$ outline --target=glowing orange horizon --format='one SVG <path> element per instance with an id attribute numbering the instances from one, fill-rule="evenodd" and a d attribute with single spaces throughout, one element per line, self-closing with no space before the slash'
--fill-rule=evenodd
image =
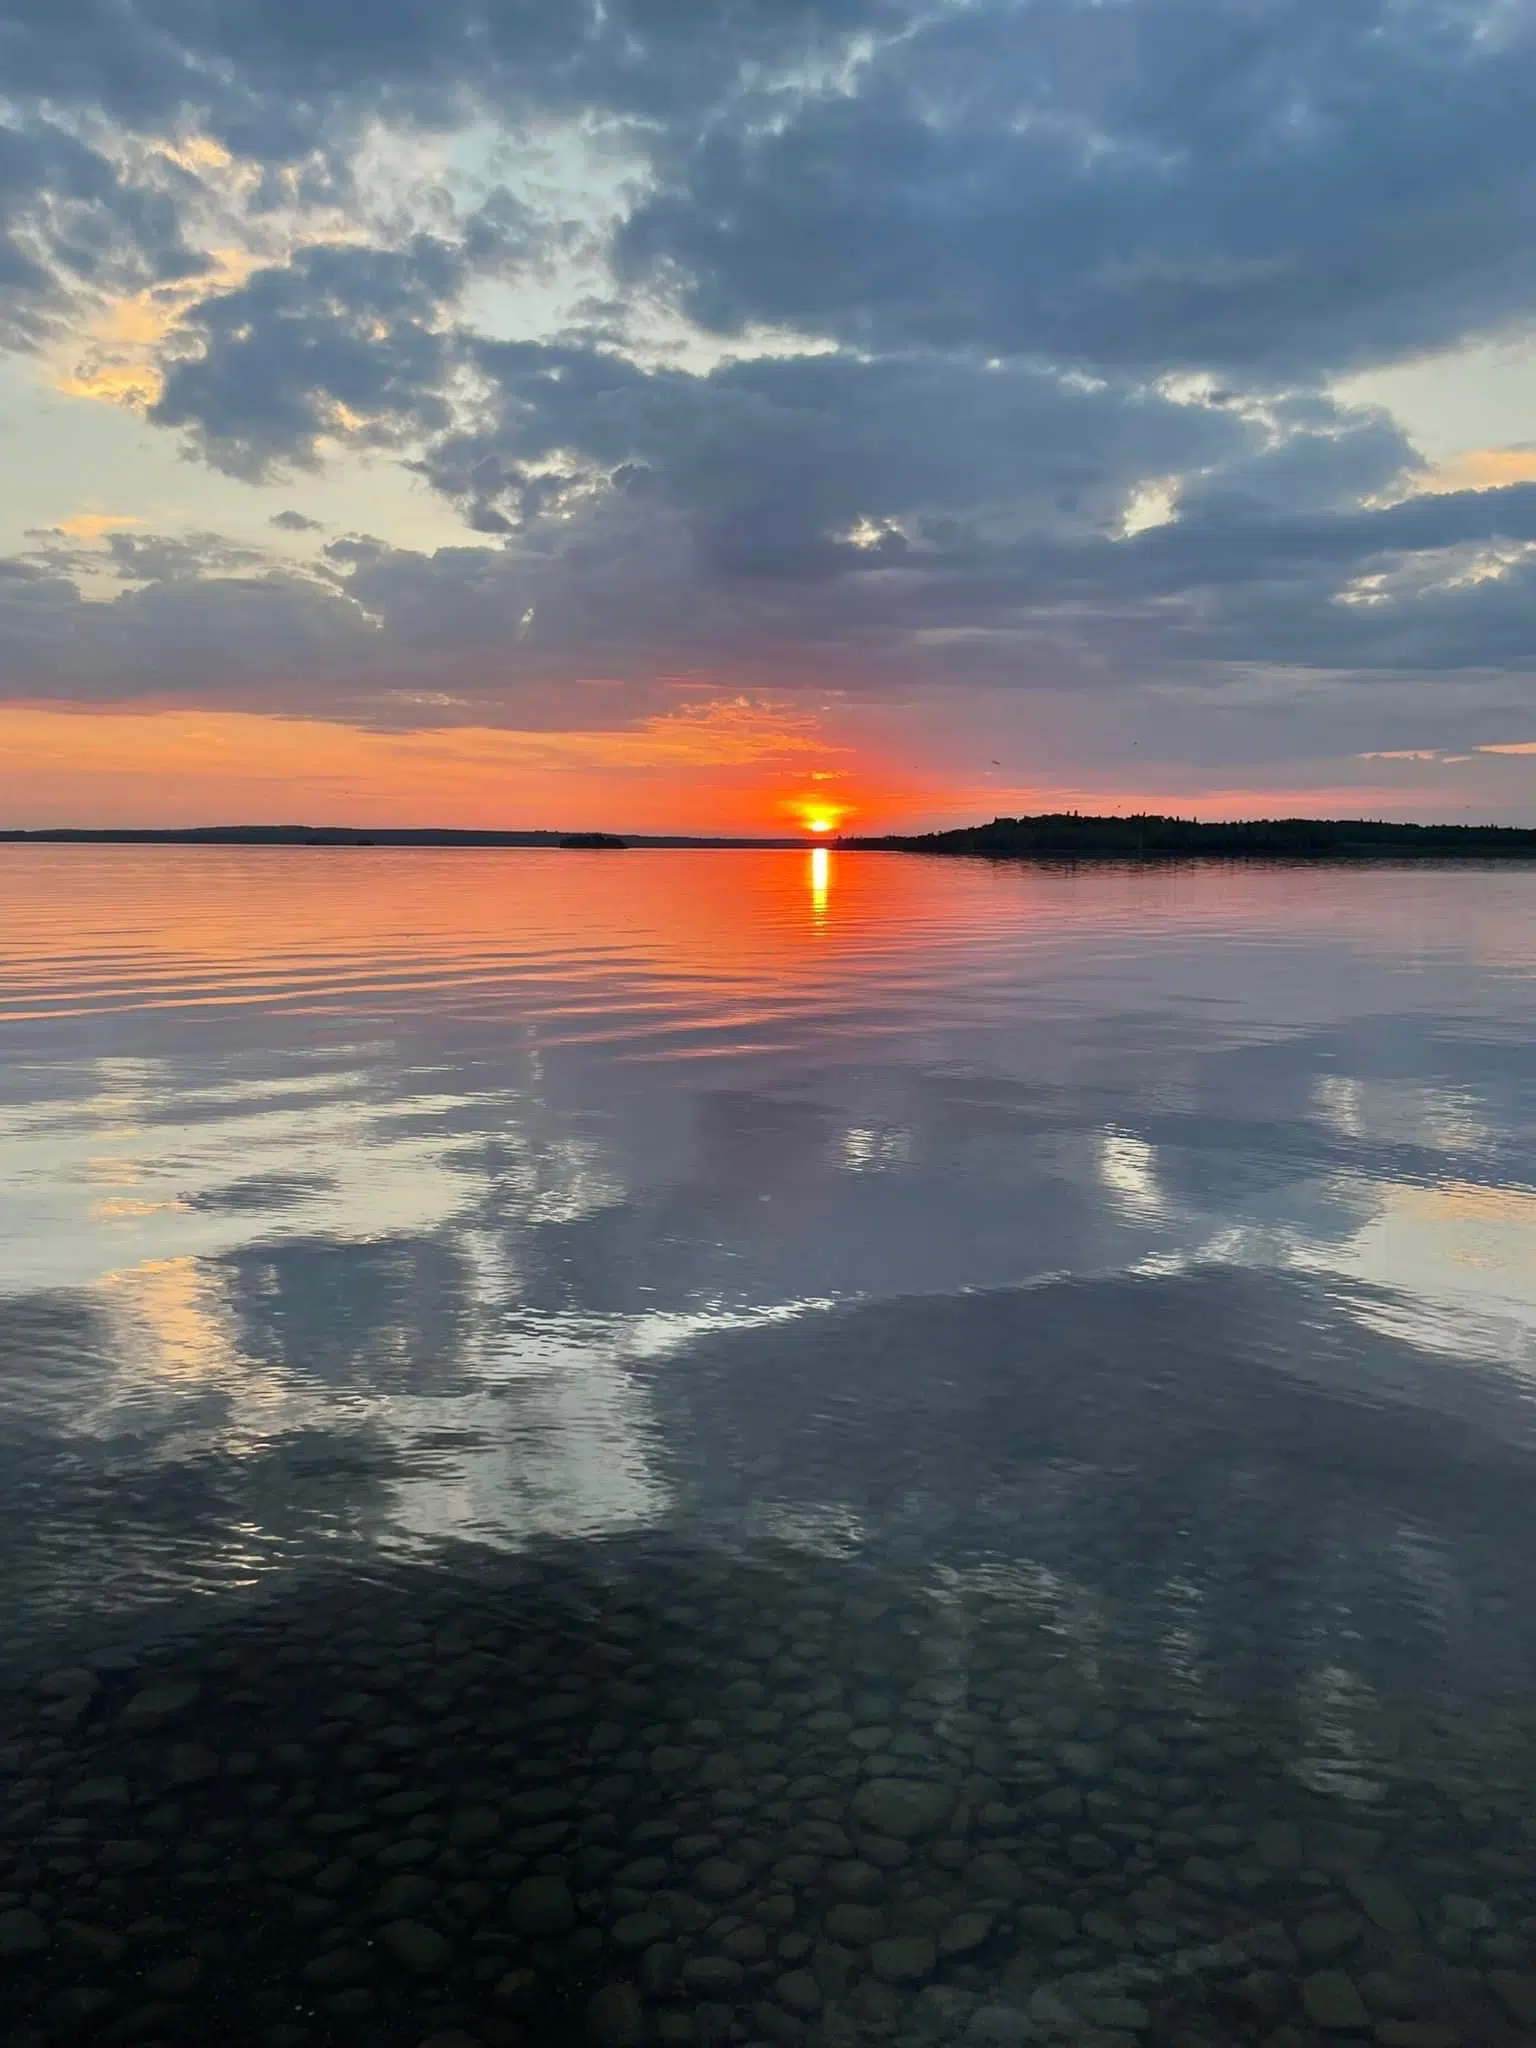
<path id="1" fill-rule="evenodd" d="M 262 821 L 481 829 L 589 829 L 750 837 L 771 835 L 790 819 L 806 833 L 824 837 L 867 805 L 887 817 L 905 801 L 859 776 L 859 801 L 815 793 L 817 781 L 845 780 L 845 770 L 804 766 L 849 752 L 809 719 L 779 706 L 726 699 L 653 716 L 635 725 L 588 731 L 447 726 L 382 731 L 320 717 L 127 704 L 104 709 L 0 704 L 0 824 L 169 827 Z"/>
<path id="2" fill-rule="evenodd" d="M 1396 815 L 1406 807 L 1401 786 L 1336 782 L 1300 787 L 1115 790 L 977 781 L 935 759 L 930 777 L 900 772 L 879 740 L 858 747 L 811 715 L 772 700 L 722 696 L 614 727 L 568 730 L 454 725 L 382 730 L 322 717 L 139 703 L 109 707 L 0 703 L 0 824 L 11 827 L 167 828 L 246 823 L 481 829 L 606 829 L 622 832 L 752 838 L 802 832 L 810 843 L 825 842 L 855 819 L 860 832 L 922 831 L 1028 812 L 1141 810 L 1213 819 L 1286 815 Z M 1448 811 L 1472 791 L 1447 779 L 1437 808 Z"/>

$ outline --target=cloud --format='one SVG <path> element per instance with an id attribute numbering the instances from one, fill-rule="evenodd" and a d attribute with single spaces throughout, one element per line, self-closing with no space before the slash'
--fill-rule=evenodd
<path id="1" fill-rule="evenodd" d="M 0 164 L 0 344 L 40 357 L 57 390 L 125 403 L 202 468 L 254 487 L 258 544 L 135 512 L 77 514 L 0 569 L 0 675 L 10 696 L 99 703 L 144 696 L 286 711 L 313 703 L 363 723 L 650 732 L 679 688 L 942 702 L 947 726 L 988 698 L 1241 705 L 1254 746 L 1289 756 L 1326 728 L 1346 754 L 1408 763 L 1510 728 L 1529 685 L 1536 576 L 1536 474 L 1528 444 L 1475 450 L 1433 468 L 1387 415 L 1327 395 L 1340 372 L 1508 329 L 1536 314 L 1528 139 L 1536 27 L 1495 1 L 1011 0 L 612 0 L 545 9 L 391 0 L 365 12 L 260 0 L 238 10 L 12 0 Z M 395 463 L 463 525 L 463 544 L 428 553 L 305 510 L 304 478 Z M 313 562 L 283 558 L 279 536 L 329 534 Z M 1375 749 L 1398 731 L 1435 746 Z"/>
<path id="2" fill-rule="evenodd" d="M 629 277 L 663 281 L 692 316 L 727 334 L 752 320 L 785 321 L 871 348 L 928 344 L 1125 367 L 1219 369 L 1244 378 L 1321 374 L 1430 348 L 1525 317 L 1536 303 L 1536 265 L 1529 229 L 1527 111 L 1536 71 L 1536 26 L 1515 9 L 1372 0 L 1341 9 L 1330 0 L 1151 0 L 1105 7 L 1041 0 L 1027 10 L 984 4 L 932 11 L 870 53 L 852 90 L 831 82 L 674 136 L 659 184 L 626 226 L 620 252 Z"/>
<path id="3" fill-rule="evenodd" d="M 39 0 L 10 0 L 7 45 L 7 90 L 60 106 L 98 109 L 127 126 L 168 128 L 195 117 L 206 133 L 234 152 L 290 157 L 384 114 L 408 124 L 458 127 L 478 111 L 596 107 L 654 120 L 702 108 L 754 75 L 797 75 L 812 67 L 834 75 L 861 35 L 904 28 L 914 9 L 885 0 L 643 0 L 573 0 L 559 7 L 505 7 L 488 0 L 386 0 L 368 8 L 332 6 L 321 17 L 299 0 L 255 0 L 241 10 L 114 5 L 111 0 L 84 0 L 66 16 Z"/>
<path id="4" fill-rule="evenodd" d="M 1525 756 L 1536 755 L 1536 740 L 1530 741 L 1485 744 L 1475 750 L 1480 753 L 1492 755 Z"/>
<path id="5" fill-rule="evenodd" d="M 31 559 L 0 561 L 0 667 L 11 699 L 99 702 L 138 697 L 191 696 L 203 701 L 252 702 L 273 709 L 323 676 L 334 681 L 371 648 L 369 622 L 332 586 L 266 565 L 256 552 L 216 538 L 191 539 L 115 532 L 106 538 L 108 562 L 126 588 L 108 601 L 87 601 L 77 579 L 82 569 L 97 569 L 101 554 L 93 548 L 82 562 L 63 549 Z"/>
<path id="6" fill-rule="evenodd" d="M 396 447 L 413 434 L 445 429 L 452 416 L 445 390 L 451 367 L 449 345 L 440 327 L 443 307 L 464 283 L 463 252 L 436 238 L 418 235 L 401 250 L 324 245 L 303 249 L 288 264 L 257 272 L 242 287 L 205 302 L 182 323 L 178 339 L 183 352 L 168 362 L 150 418 L 156 425 L 189 429 L 202 457 L 235 476 L 256 480 L 278 465 L 314 468 L 323 440 L 338 438 L 374 448 Z"/>
<path id="7" fill-rule="evenodd" d="M 1127 383 L 1083 383 L 1035 365 L 988 366 L 928 352 L 872 359 L 832 354 L 734 361 L 706 375 L 643 368 L 610 352 L 567 346 L 480 343 L 472 352 L 484 393 L 467 426 L 429 441 L 422 472 L 482 526 L 520 527 L 612 490 L 675 508 L 690 522 L 700 552 L 724 573 L 815 577 L 847 569 L 893 566 L 914 548 L 944 551 L 1035 534 L 1092 532 L 1118 523 L 1126 496 L 1149 473 L 1217 465 L 1240 456 L 1249 437 L 1242 423 L 1213 408 L 1185 406 Z"/>
<path id="8" fill-rule="evenodd" d="M 0 119 L 0 350 L 35 351 L 54 341 L 72 315 L 106 294 L 145 292 L 176 286 L 204 271 L 205 259 L 185 240 L 175 195 L 160 186 L 127 177 L 105 152 L 35 108 L 19 119 Z"/>

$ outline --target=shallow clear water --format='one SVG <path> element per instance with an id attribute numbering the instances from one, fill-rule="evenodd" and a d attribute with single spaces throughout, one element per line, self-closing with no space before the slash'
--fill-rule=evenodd
<path id="1" fill-rule="evenodd" d="M 0 1649 L 17 1725 L 0 1908 L 38 2037 L 371 2040 L 868 2040 L 1305 2041 L 1365 2033 L 1410 2048 L 1536 2039 L 1531 1743 L 1536 1525 L 1536 876 L 1494 868 L 1025 869 L 884 855 L 25 848 L 0 849 Z M 893 1826 L 910 1783 L 939 1787 L 934 1815 Z M 517 1887 L 566 1888 L 544 1927 Z M 170 1935 L 124 1933 L 149 1894 Z"/>

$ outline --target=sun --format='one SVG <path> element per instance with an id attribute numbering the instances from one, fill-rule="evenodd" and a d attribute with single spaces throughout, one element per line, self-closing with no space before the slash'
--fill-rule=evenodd
<path id="1" fill-rule="evenodd" d="M 800 828 L 813 837 L 823 838 L 838 832 L 848 818 L 854 814 L 855 805 L 820 795 L 801 795 L 785 798 L 778 806 L 780 811 L 798 821 Z"/>

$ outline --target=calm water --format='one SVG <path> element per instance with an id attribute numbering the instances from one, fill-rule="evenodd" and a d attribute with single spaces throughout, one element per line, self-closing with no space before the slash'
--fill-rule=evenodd
<path id="1" fill-rule="evenodd" d="M 38 2040 L 69 2037 L 420 2041 L 880 2040 L 1307 2041 L 1361 2033 L 1411 2048 L 1536 2039 L 1530 1689 L 1536 1672 L 1536 875 L 1491 869 L 1047 871 L 852 854 L 0 849 L 0 1651 L 18 1705 L 6 1912 Z M 269 2008 L 236 2024 L 203 2011 L 249 1965 Z M 172 1953 L 144 1956 L 124 1920 L 153 1887 Z M 322 1865 L 302 1831 L 332 1808 L 347 1854 Z M 901 1818 L 912 1785 L 944 1810 Z M 373 1711 L 387 1671 L 408 1705 Z"/>

